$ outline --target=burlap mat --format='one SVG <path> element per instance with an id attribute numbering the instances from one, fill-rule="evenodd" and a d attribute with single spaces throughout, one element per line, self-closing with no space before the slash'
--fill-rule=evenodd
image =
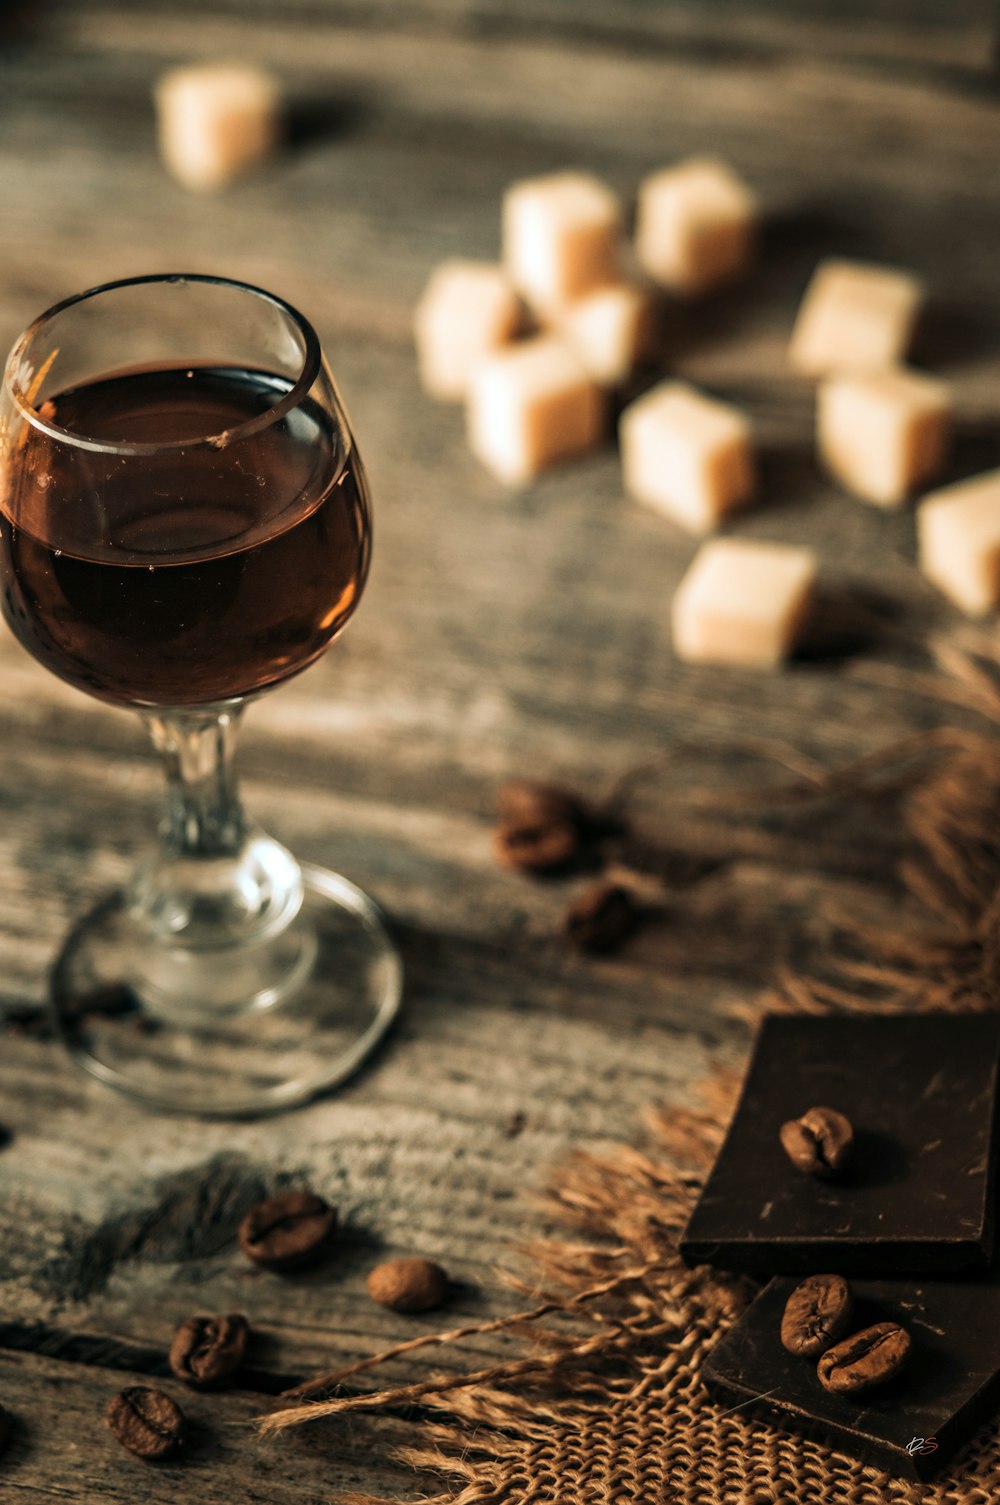
<path id="1" fill-rule="evenodd" d="M 530 1250 L 544 1298 L 519 1316 L 414 1341 L 340 1373 L 323 1377 L 288 1397 L 289 1407 L 262 1421 L 265 1432 L 364 1410 L 420 1407 L 413 1443 L 397 1457 L 441 1482 L 429 1505 L 788 1505 L 996 1505 L 1000 1498 L 1000 1420 L 987 1424 L 935 1483 L 920 1485 L 893 1477 L 815 1442 L 802 1440 L 710 1402 L 698 1377 L 704 1357 L 754 1294 L 750 1283 L 708 1269 L 688 1270 L 678 1258 L 677 1241 L 731 1114 L 739 1082 L 719 1076 L 702 1085 L 702 1109 L 654 1115 L 647 1149 L 622 1147 L 604 1156 L 578 1155 L 558 1171 L 546 1202 L 564 1233 Z M 916 933 L 865 936 L 868 955 L 846 964 L 843 983 L 787 978 L 781 991 L 755 1005 L 803 1011 L 1000 1007 L 1000 739 L 963 730 L 930 733 L 831 778 L 813 780 L 812 794 L 907 786 L 900 812 L 915 852 L 902 874 L 907 890 L 930 911 L 927 926 Z M 521 1352 L 485 1371 L 433 1375 L 423 1382 L 367 1394 L 344 1394 L 343 1383 L 403 1352 L 432 1344 L 459 1345 L 464 1337 L 505 1328 L 519 1336 Z M 1000 698 L 989 666 L 998 660 L 993 642 L 983 652 L 949 655 L 950 678 L 927 687 L 1000 723 Z M 808 779 L 788 788 L 790 799 L 810 793 Z M 351 1505 L 392 1505 L 388 1501 L 353 1495 Z"/>

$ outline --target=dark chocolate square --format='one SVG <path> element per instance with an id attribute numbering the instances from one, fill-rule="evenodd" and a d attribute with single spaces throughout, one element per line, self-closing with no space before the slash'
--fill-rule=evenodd
<path id="1" fill-rule="evenodd" d="M 763 1020 L 741 1096 L 726 1138 L 680 1243 L 685 1261 L 763 1274 L 833 1270 L 840 1273 L 942 1273 L 989 1265 L 993 1247 L 993 1213 L 1000 1065 L 1000 1014 L 809 1017 L 770 1015 Z M 813 1106 L 835 1107 L 853 1122 L 856 1138 L 853 1161 L 842 1179 L 828 1183 L 794 1169 L 779 1142 L 780 1126 Z"/>
<path id="2" fill-rule="evenodd" d="M 726 1408 L 761 1415 L 798 1434 L 816 1437 L 862 1461 L 917 1479 L 926 1479 L 945 1463 L 994 1409 L 1000 1396 L 1000 1282 L 995 1275 L 987 1278 L 851 1280 L 856 1305 L 850 1332 L 883 1320 L 896 1320 L 909 1331 L 914 1345 L 907 1366 L 889 1382 L 852 1396 L 831 1394 L 818 1382 L 816 1361 L 794 1357 L 781 1346 L 779 1328 L 784 1305 L 797 1280 L 786 1276 L 774 1279 L 711 1353 L 702 1368 L 702 1378 L 712 1397 Z"/>

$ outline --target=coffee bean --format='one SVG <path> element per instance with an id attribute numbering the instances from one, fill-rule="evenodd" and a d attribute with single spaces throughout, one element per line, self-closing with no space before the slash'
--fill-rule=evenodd
<path id="1" fill-rule="evenodd" d="M 72 1018 L 82 1020 L 95 1018 L 118 1019 L 136 1012 L 140 1006 L 137 994 L 125 983 L 108 983 L 97 987 L 84 994 L 74 995 L 67 1003 L 66 1013 Z"/>
<path id="2" fill-rule="evenodd" d="M 493 837 L 494 854 L 501 866 L 528 873 L 551 872 L 568 867 L 578 855 L 581 843 L 578 827 L 564 820 L 550 823 L 522 824 L 505 823 L 494 828 Z"/>
<path id="3" fill-rule="evenodd" d="M 207 1388 L 224 1383 L 240 1366 L 244 1358 L 249 1328 L 246 1319 L 239 1313 L 223 1316 L 191 1316 L 176 1331 L 169 1353 L 169 1367 L 177 1378 L 196 1388 Z"/>
<path id="4" fill-rule="evenodd" d="M 854 1141 L 853 1129 L 848 1119 L 836 1110 L 825 1107 L 812 1107 L 797 1120 L 791 1120 L 782 1125 L 780 1132 L 781 1143 L 793 1165 L 799 1170 L 824 1179 L 833 1179 L 843 1171 L 850 1158 Z"/>
<path id="5" fill-rule="evenodd" d="M 109 1401 L 106 1413 L 107 1424 L 119 1443 L 137 1456 L 151 1461 L 167 1457 L 178 1448 L 183 1438 L 184 1415 L 174 1401 L 163 1392 L 148 1387 L 130 1387 L 123 1390 Z"/>
<path id="6" fill-rule="evenodd" d="M 275 1270 L 293 1269 L 310 1263 L 321 1254 L 336 1225 L 336 1212 L 320 1197 L 310 1192 L 300 1190 L 282 1193 L 258 1204 L 247 1213 L 240 1225 L 238 1236 L 242 1251 L 258 1265 Z"/>
<path id="7" fill-rule="evenodd" d="M 586 817 L 582 803 L 573 793 L 556 785 L 529 779 L 513 779 L 504 783 L 498 792 L 497 805 L 498 823 L 493 834 L 494 855 L 502 866 L 529 873 L 554 871 L 569 866 L 579 854 Z"/>
<path id="8" fill-rule="evenodd" d="M 850 1394 L 887 1381 L 895 1376 L 907 1360 L 912 1346 L 909 1334 L 895 1322 L 887 1321 L 871 1326 L 852 1335 L 828 1350 L 820 1357 L 817 1368 L 819 1380 L 827 1390 L 835 1393 Z"/>
<path id="9" fill-rule="evenodd" d="M 638 911 L 629 893 L 618 885 L 602 882 L 588 888 L 573 900 L 566 911 L 563 920 L 563 932 L 568 942 L 577 949 L 590 953 L 603 953 L 611 951 L 621 944 L 634 929 L 638 919 Z"/>
<path id="10" fill-rule="evenodd" d="M 801 1282 L 790 1294 L 783 1313 L 780 1332 L 782 1345 L 789 1353 L 806 1357 L 817 1357 L 841 1337 L 849 1325 L 853 1307 L 853 1299 L 847 1282 L 839 1275 L 814 1275 Z"/>
<path id="11" fill-rule="evenodd" d="M 584 819 L 584 809 L 580 800 L 571 792 L 553 784 L 527 779 L 511 779 L 502 784 L 497 797 L 497 815 L 499 824 L 527 827 L 563 824 L 580 826 Z"/>
<path id="12" fill-rule="evenodd" d="M 385 1262 L 372 1270 L 367 1279 L 367 1290 L 374 1301 L 398 1312 L 407 1313 L 422 1312 L 441 1305 L 449 1290 L 449 1280 L 445 1270 L 439 1265 L 424 1258 L 399 1258 Z"/>
<path id="13" fill-rule="evenodd" d="M 17 1037 L 43 1041 L 52 1040 L 56 1035 L 49 1009 L 17 1005 L 5 1009 L 0 1019 L 0 1027 Z"/>

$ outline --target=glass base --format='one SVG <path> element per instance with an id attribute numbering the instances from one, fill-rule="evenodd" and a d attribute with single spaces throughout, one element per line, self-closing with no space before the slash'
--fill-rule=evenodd
<path id="1" fill-rule="evenodd" d="M 291 924 L 257 948 L 221 947 L 213 952 L 155 945 L 119 890 L 76 925 L 53 969 L 50 993 L 59 1031 L 77 1063 L 96 1078 L 151 1107 L 214 1117 L 252 1116 L 300 1104 L 345 1082 L 369 1058 L 398 1013 L 402 990 L 402 964 L 379 908 L 356 886 L 336 874 L 304 864 L 302 905 Z M 227 977 L 223 1008 L 217 982 Z M 186 978 L 187 987 L 178 992 L 177 978 Z"/>

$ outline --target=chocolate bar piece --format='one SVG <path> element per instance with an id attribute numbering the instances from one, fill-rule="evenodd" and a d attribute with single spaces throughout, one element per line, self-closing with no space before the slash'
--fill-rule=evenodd
<path id="1" fill-rule="evenodd" d="M 989 1265 L 993 1247 L 993 1213 L 1000 1065 L 1000 1014 L 811 1017 L 769 1016 L 764 1020 L 731 1127 L 680 1244 L 685 1261 L 764 1274 L 826 1271 L 866 1274 L 944 1273 Z M 840 1179 L 825 1181 L 800 1173 L 789 1161 L 779 1139 L 781 1126 L 815 1107 L 833 1108 L 850 1119 L 856 1138 L 851 1162 Z"/>
<path id="2" fill-rule="evenodd" d="M 833 1394 L 817 1378 L 817 1361 L 786 1353 L 780 1338 L 781 1315 L 796 1278 L 776 1277 L 710 1354 L 701 1371 L 706 1389 L 723 1407 L 763 1416 L 786 1429 L 822 1440 L 862 1461 L 916 1479 L 926 1479 L 945 1463 L 994 1409 L 1000 1396 L 1000 1277 L 995 1273 L 985 1278 L 851 1280 L 855 1303 L 851 1332 L 882 1321 L 896 1321 L 908 1331 L 914 1345 L 905 1367 L 889 1382 L 851 1394 Z"/>

